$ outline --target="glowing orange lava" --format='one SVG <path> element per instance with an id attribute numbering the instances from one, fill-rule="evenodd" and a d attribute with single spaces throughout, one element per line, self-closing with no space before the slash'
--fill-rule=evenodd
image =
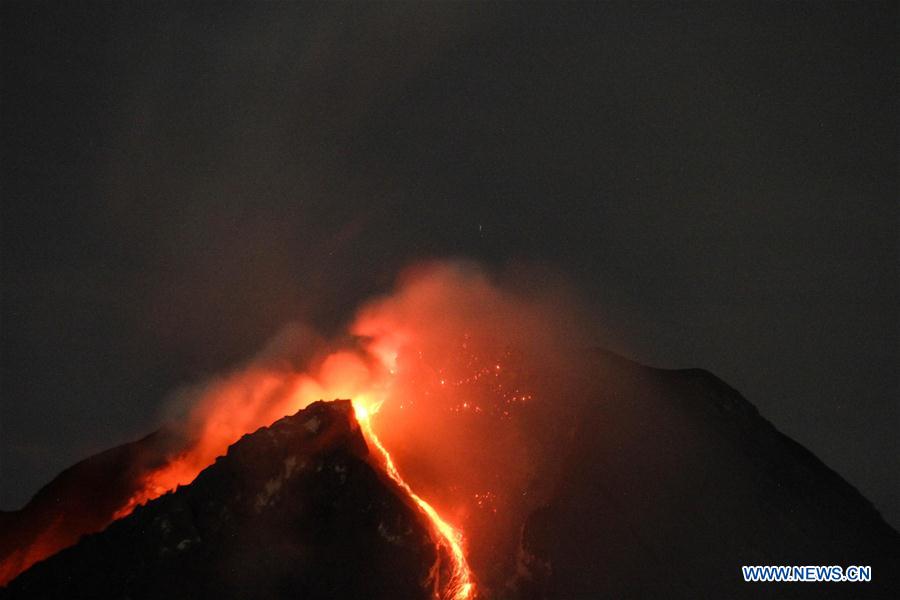
<path id="1" fill-rule="evenodd" d="M 533 478 L 526 440 L 511 420 L 520 407 L 542 402 L 529 374 L 568 369 L 558 349 L 578 345 L 585 327 L 571 325 L 560 315 L 575 314 L 555 296 L 542 297 L 510 293 L 472 265 L 435 264 L 400 278 L 395 292 L 362 305 L 346 332 L 329 341 L 301 327 L 288 327 L 255 357 L 229 371 L 179 390 L 170 399 L 172 422 L 165 427 L 167 444 L 150 448 L 115 479 L 122 493 L 121 505 L 102 514 L 52 513 L 58 519 L 29 522 L 28 535 L 7 536 L 0 530 L 0 586 L 32 564 L 131 513 L 138 506 L 190 482 L 241 437 L 323 399 L 352 398 L 360 427 L 386 472 L 430 520 L 437 540 L 454 559 L 448 582 L 437 592 L 445 600 L 470 600 L 476 593 L 474 579 L 463 550 L 462 535 L 406 484 L 385 446 L 374 432 L 371 416 L 384 404 L 385 429 L 380 431 L 388 445 L 399 451 L 401 442 L 410 459 L 406 475 L 428 473 L 454 484 L 443 489 L 465 517 L 470 548 L 477 551 L 499 525 L 471 515 L 502 512 L 504 497 L 517 497 Z M 440 422 L 440 435 L 429 435 Z M 477 567 L 484 559 L 472 554 Z"/>
<path id="2" fill-rule="evenodd" d="M 366 438 L 379 452 L 384 460 L 386 473 L 419 507 L 428 518 L 442 545 L 449 551 L 454 563 L 450 581 L 445 591 L 445 597 L 454 600 L 468 600 L 474 597 L 475 586 L 472 573 L 462 546 L 463 540 L 461 532 L 456 529 L 444 520 L 431 505 L 412 490 L 399 473 L 390 454 L 381 442 L 373 430 L 370 417 L 372 413 L 377 412 L 378 404 L 367 408 L 362 402 L 354 401 L 353 405 L 357 420 Z"/>

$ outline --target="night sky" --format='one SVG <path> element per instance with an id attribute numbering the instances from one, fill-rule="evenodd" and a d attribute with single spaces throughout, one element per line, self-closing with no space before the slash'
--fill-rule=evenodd
<path id="1" fill-rule="evenodd" d="M 99 450 L 142 436 L 159 426 L 167 393 L 247 359 L 288 322 L 303 320 L 327 332 L 344 323 L 361 300 L 388 288 L 403 265 L 427 257 L 469 257 L 499 268 L 519 261 L 544 264 L 570 278 L 590 301 L 605 333 L 597 343 L 652 366 L 708 368 L 740 391 L 781 430 L 805 445 L 869 497 L 895 527 L 900 523 L 898 334 L 897 3 L 697 5 L 416 5 L 79 3 L 75 6 L 6 2 L 2 4 L 2 404 L 0 411 L 0 509 L 16 509 L 63 468 Z"/>

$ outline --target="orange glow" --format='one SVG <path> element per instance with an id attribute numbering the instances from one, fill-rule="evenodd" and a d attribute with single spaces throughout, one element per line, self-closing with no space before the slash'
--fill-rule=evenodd
<path id="1" fill-rule="evenodd" d="M 186 443 L 158 468 L 142 475 L 131 498 L 112 517 L 117 519 L 129 515 L 135 507 L 191 481 L 240 437 L 321 399 L 354 398 L 363 423 L 389 400 L 391 429 L 380 433 L 390 438 L 388 445 L 397 444 L 425 419 L 441 419 L 440 428 L 448 436 L 455 426 L 445 419 L 451 415 L 474 414 L 487 418 L 508 419 L 515 407 L 534 397 L 515 371 L 501 361 L 515 360 L 507 346 L 526 346 L 534 339 L 545 345 L 544 325 L 523 328 L 522 323 L 539 323 L 547 318 L 535 319 L 533 307 L 510 297 L 479 273 L 469 273 L 443 266 L 404 282 L 396 294 L 364 305 L 349 329 L 362 347 L 345 344 L 321 354 L 301 371 L 276 363 L 253 361 L 231 373 L 185 391 L 191 403 L 182 428 Z M 380 438 L 373 438 L 373 445 L 384 447 Z M 448 464 L 452 457 L 443 455 L 442 460 Z M 407 414 L 401 420 L 398 409 Z"/>
<path id="2" fill-rule="evenodd" d="M 171 457 L 165 465 L 143 475 L 136 492 L 114 515 L 114 519 L 125 517 L 137 507 L 191 481 L 217 457 L 225 454 L 229 445 L 235 442 L 242 436 L 299 410 L 318 400 L 355 397 L 376 387 L 372 372 L 363 357 L 351 352 L 338 351 L 325 356 L 314 373 L 297 373 L 286 370 L 265 369 L 252 365 L 225 378 L 212 381 L 199 390 L 190 390 L 198 395 L 183 427 L 188 440 L 187 447 L 180 453 Z"/>
<path id="3" fill-rule="evenodd" d="M 445 591 L 445 597 L 451 600 L 468 600 L 474 596 L 475 587 L 472 574 L 463 547 L 463 534 L 445 521 L 430 504 L 414 492 L 402 477 L 395 465 L 392 457 L 373 430 L 370 417 L 378 408 L 367 407 L 363 402 L 353 401 L 355 415 L 366 438 L 379 452 L 384 460 L 386 474 L 415 502 L 430 521 L 434 530 L 445 549 L 449 551 L 454 563 L 451 579 Z"/>
<path id="4" fill-rule="evenodd" d="M 565 404 L 548 402 L 548 397 L 569 397 L 576 368 L 563 348 L 582 345 L 586 329 L 580 322 L 568 323 L 566 315 L 576 314 L 562 299 L 547 297 L 512 293 L 478 269 L 458 264 L 436 264 L 405 277 L 393 293 L 363 305 L 343 335 L 329 342 L 303 329 L 287 329 L 255 358 L 225 374 L 178 391 L 169 400 L 169 445 L 128 472 L 127 500 L 86 528 L 76 515 L 61 515 L 61 524 L 40 523 L 37 535 L 9 544 L 18 550 L 0 560 L 0 585 L 35 561 L 43 559 L 180 485 L 186 485 L 243 436 L 321 400 L 351 398 L 364 435 L 381 458 L 388 476 L 413 500 L 433 525 L 436 537 L 454 559 L 451 580 L 440 590 L 451 600 L 462 600 L 475 596 L 473 565 L 482 595 L 503 581 L 488 571 L 515 568 L 500 562 L 514 556 L 522 519 L 542 502 L 540 494 L 553 484 L 555 445 L 538 447 L 537 438 L 564 435 Z M 450 517 L 460 528 L 452 527 L 440 514 Z M 462 543 L 461 529 L 466 532 L 466 547 Z M 413 488 L 430 499 L 427 503 Z"/>

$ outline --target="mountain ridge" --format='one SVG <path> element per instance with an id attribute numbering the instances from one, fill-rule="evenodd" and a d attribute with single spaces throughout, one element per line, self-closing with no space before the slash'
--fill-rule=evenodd
<path id="1" fill-rule="evenodd" d="M 704 369 L 664 370 L 644 366 L 604 350 L 588 355 L 589 370 L 574 420 L 564 436 L 548 441 L 565 449 L 557 465 L 558 483 L 546 503 L 527 515 L 521 525 L 516 556 L 503 557 L 479 547 L 479 560 L 472 563 L 483 596 L 514 599 L 612 597 L 625 598 L 657 597 L 804 598 L 887 598 L 897 590 L 900 567 L 900 537 L 866 497 L 804 447 L 781 432 L 731 386 Z M 854 584 L 750 584 L 742 582 L 741 565 L 872 565 L 873 582 Z M 426 561 L 422 552 L 412 580 L 426 579 L 437 558 Z M 239 447 L 294 415 L 242 437 L 231 448 Z M 48 568 L 41 562 L 19 578 L 33 582 Z M 56 556 L 76 554 L 95 534 Z M 389 491 L 392 484 L 377 467 L 374 478 Z M 434 542 L 425 532 L 418 540 L 434 552 Z M 415 514 L 407 499 L 394 493 L 394 498 Z M 154 501 L 169 502 L 183 489 Z M 68 576 L 91 570 L 71 567 Z M 241 567 L 253 572 L 255 564 L 251 560 Z M 341 409 L 352 419 L 349 401 Z M 118 521 L 105 531 L 122 530 Z M 333 403 L 310 404 L 318 410 Z M 145 514 L 148 508 L 142 506 L 134 515 Z M 17 578 L 9 589 L 21 589 Z M 283 562 L 286 558 L 273 555 L 272 561 Z M 226 493 L 218 503 L 232 501 Z M 477 544 L 477 529 L 469 537 Z M 350 547 L 346 555 L 359 557 Z"/>
<path id="2" fill-rule="evenodd" d="M 190 483 L 136 508 L 133 513 L 31 567 L 11 582 L 2 595 L 9 598 L 154 597 L 285 598 L 298 594 L 308 598 L 352 597 L 393 598 L 428 598 L 440 572 L 442 555 L 420 513 L 368 460 L 368 450 L 349 401 L 317 402 L 241 438 Z"/>

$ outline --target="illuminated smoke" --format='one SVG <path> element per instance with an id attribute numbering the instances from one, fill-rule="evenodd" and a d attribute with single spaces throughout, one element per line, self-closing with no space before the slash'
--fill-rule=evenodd
<path id="1" fill-rule="evenodd" d="M 473 578 L 463 546 L 463 534 L 445 521 L 429 503 L 413 491 L 403 478 L 396 466 L 390 453 L 383 445 L 372 427 L 370 418 L 372 413 L 364 404 L 354 401 L 355 414 L 367 441 L 374 446 L 383 459 L 385 470 L 389 476 L 416 504 L 429 520 L 441 545 L 448 551 L 453 562 L 451 578 L 447 586 L 441 586 L 439 581 L 435 581 L 438 593 L 445 589 L 444 594 L 449 600 L 467 600 L 473 596 L 475 588 Z M 435 575 L 437 579 L 438 568 Z"/>
<path id="2" fill-rule="evenodd" d="M 468 563 L 486 592 L 501 585 L 514 567 L 517 536 L 525 517 L 546 499 L 554 484 L 557 441 L 567 433 L 584 370 L 578 366 L 579 349 L 590 339 L 589 328 L 560 282 L 537 270 L 498 281 L 471 264 L 443 262 L 421 266 L 402 275 L 393 293 L 363 306 L 340 341 L 325 343 L 306 333 L 284 335 L 253 361 L 229 374 L 181 392 L 173 405 L 184 413 L 177 422 L 182 444 L 171 452 L 163 466 L 143 474 L 132 497 L 115 512 L 116 519 L 128 514 L 138 505 L 190 481 L 240 437 L 321 399 L 350 398 L 365 417 L 360 424 L 384 460 L 384 468 L 429 517 L 456 561 L 453 579 L 443 593 L 460 598 L 469 597 L 474 586 Z M 464 535 L 468 557 L 461 555 Z"/>

